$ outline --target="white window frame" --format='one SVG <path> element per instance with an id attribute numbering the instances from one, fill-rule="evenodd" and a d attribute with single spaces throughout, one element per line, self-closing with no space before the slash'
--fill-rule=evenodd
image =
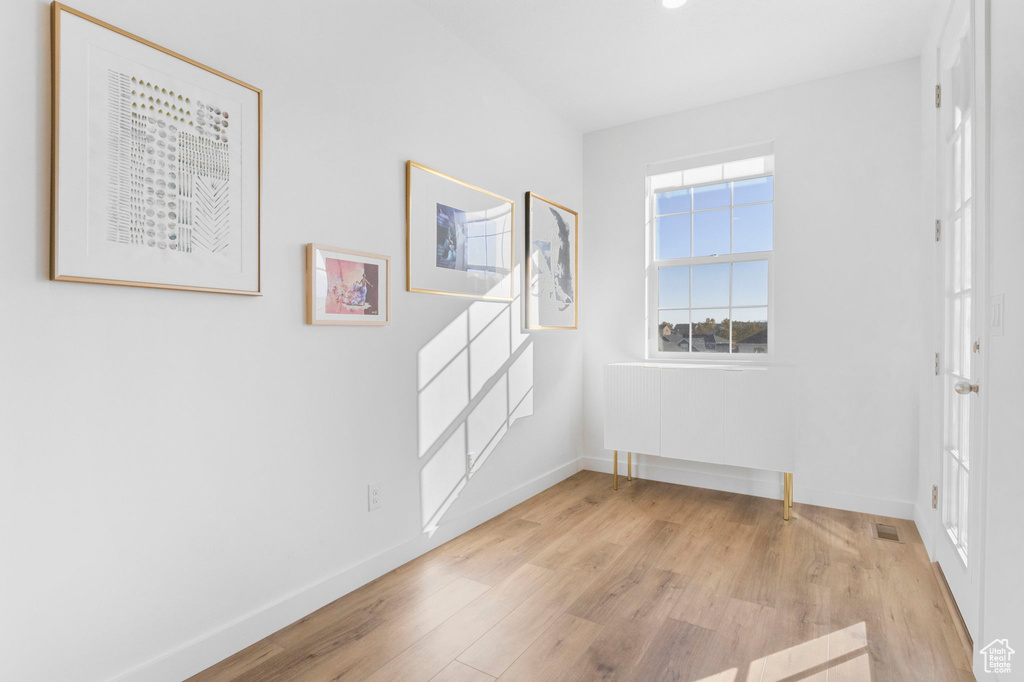
<path id="1" fill-rule="evenodd" d="M 701 183 L 659 187 L 657 191 L 652 191 L 651 172 L 649 167 L 646 182 L 647 239 L 646 244 L 647 315 L 645 321 L 646 359 L 684 364 L 717 365 L 770 365 L 778 355 L 775 340 L 775 312 L 774 297 L 776 226 L 773 218 L 772 241 L 773 250 L 769 251 L 656 260 L 656 195 L 679 189 L 688 189 L 776 176 L 773 168 L 768 172 L 732 177 Z M 748 308 L 768 308 L 767 353 L 672 352 L 659 350 L 660 330 L 659 299 L 659 269 L 663 267 L 690 266 L 750 262 L 767 260 L 768 274 L 768 295 L 767 306 L 732 306 L 732 278 L 730 269 L 730 305 L 712 308 L 718 310 L 725 308 L 730 310 Z M 680 168 L 696 168 L 717 163 L 723 151 L 686 160 Z M 737 160 L 773 154 L 744 153 L 742 149 L 724 151 L 731 158 Z M 689 308 L 691 329 L 694 323 L 693 312 L 703 308 Z M 772 203 L 774 216 L 775 193 L 772 201 L 758 203 Z M 730 241 L 734 238 L 730 221 Z M 690 291 L 692 296 L 692 268 L 690 274 L 691 282 Z M 693 236 L 691 228 L 691 254 Z M 710 160 L 702 163 L 701 158 Z"/>

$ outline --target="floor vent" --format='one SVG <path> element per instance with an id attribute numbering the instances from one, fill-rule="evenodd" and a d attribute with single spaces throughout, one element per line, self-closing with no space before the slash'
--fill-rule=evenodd
<path id="1" fill-rule="evenodd" d="M 875 523 L 875 535 L 878 539 L 899 542 L 900 540 L 897 528 L 891 525 L 879 523 Z"/>

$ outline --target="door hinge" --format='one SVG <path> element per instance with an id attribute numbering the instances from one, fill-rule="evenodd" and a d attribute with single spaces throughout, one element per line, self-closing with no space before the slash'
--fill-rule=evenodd
<path id="1" fill-rule="evenodd" d="M 936 351 L 934 359 L 934 373 L 936 376 L 940 375 L 941 364 L 940 359 L 940 353 Z"/>
<path id="2" fill-rule="evenodd" d="M 981 348 L 980 342 L 980 338 L 973 343 L 972 350 L 975 354 L 979 353 Z"/>
<path id="3" fill-rule="evenodd" d="M 936 509 L 938 505 L 938 485 L 933 485 L 932 489 L 931 504 L 932 508 Z"/>
<path id="4" fill-rule="evenodd" d="M 941 89 L 941 85 L 935 85 L 935 107 L 940 109 L 942 98 Z"/>
<path id="5" fill-rule="evenodd" d="M 935 242 L 939 242 L 941 238 L 941 219 L 936 219 L 935 222 Z"/>

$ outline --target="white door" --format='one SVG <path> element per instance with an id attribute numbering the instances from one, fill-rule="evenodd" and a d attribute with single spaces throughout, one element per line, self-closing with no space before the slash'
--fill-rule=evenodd
<path id="1" fill-rule="evenodd" d="M 937 384 L 941 392 L 942 426 L 941 442 L 942 480 L 939 497 L 941 530 L 936 542 L 936 556 L 969 630 L 976 634 L 980 593 L 976 532 L 979 526 L 978 501 L 979 416 L 980 332 L 984 308 L 979 287 L 979 210 L 983 208 L 977 198 L 979 121 L 977 110 L 974 31 L 969 1 L 954 0 L 950 17 L 938 48 L 939 81 L 941 88 L 941 104 L 937 110 L 939 186 L 938 207 L 940 237 L 937 249 L 941 275 L 942 325 L 942 347 Z"/>

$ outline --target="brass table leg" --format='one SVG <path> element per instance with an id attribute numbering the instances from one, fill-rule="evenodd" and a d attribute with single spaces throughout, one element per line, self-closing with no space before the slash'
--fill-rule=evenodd
<path id="1" fill-rule="evenodd" d="M 789 506 L 791 507 L 793 506 L 794 490 L 794 475 L 792 472 L 788 474 L 789 478 Z"/>
<path id="2" fill-rule="evenodd" d="M 791 505 L 790 498 L 791 489 L 790 487 L 791 481 L 789 473 L 784 473 L 784 487 L 783 510 L 783 517 L 785 521 L 790 521 L 790 509 Z"/>
<path id="3" fill-rule="evenodd" d="M 628 451 L 627 458 L 627 482 L 632 480 L 631 474 L 632 470 L 632 462 L 631 457 L 632 453 Z"/>
<path id="4" fill-rule="evenodd" d="M 618 450 L 614 450 L 613 476 L 613 490 L 618 490 Z"/>

